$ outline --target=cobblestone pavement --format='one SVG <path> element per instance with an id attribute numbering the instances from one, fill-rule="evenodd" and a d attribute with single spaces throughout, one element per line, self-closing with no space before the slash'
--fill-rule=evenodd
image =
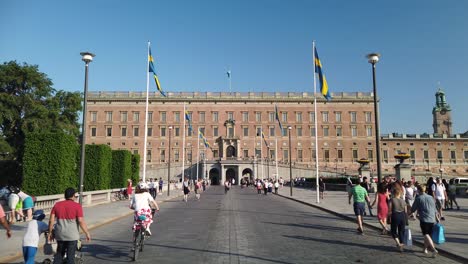
<path id="1" fill-rule="evenodd" d="M 257 195 L 253 189 L 243 189 L 235 187 L 225 196 L 223 187 L 213 187 L 201 195 L 201 201 L 196 201 L 192 195 L 186 204 L 180 197 L 161 204 L 161 211 L 151 229 L 153 234 L 149 239 L 138 261 L 140 263 L 355 263 L 457 263 L 440 255 L 434 259 L 423 254 L 420 248 L 414 247 L 402 253 L 398 252 L 390 237 L 378 235 L 374 232 L 368 232 L 364 235 L 357 234 L 355 224 L 333 215 L 311 207 L 273 195 Z M 126 217 L 92 230 L 93 241 L 83 247 L 86 256 L 85 263 L 122 263 L 131 261 L 131 217 Z M 36 260 L 41 260 L 45 256 L 38 256 Z"/>

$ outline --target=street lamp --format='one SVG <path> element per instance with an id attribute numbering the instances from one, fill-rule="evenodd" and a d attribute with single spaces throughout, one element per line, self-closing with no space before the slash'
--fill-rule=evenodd
<path id="1" fill-rule="evenodd" d="M 291 133 L 292 127 L 290 126 L 288 126 L 289 136 L 289 156 L 290 174 L 290 196 L 294 195 L 293 194 L 293 189 L 292 172 L 292 161 L 291 138 Z"/>
<path id="2" fill-rule="evenodd" d="M 442 180 L 442 176 L 443 171 L 442 167 L 443 159 L 442 152 L 441 152 L 439 153 L 438 154 L 438 160 L 440 165 L 439 170 L 439 171 L 441 175 L 441 176 L 440 176 Z"/>
<path id="3" fill-rule="evenodd" d="M 87 105 L 88 76 L 89 63 L 93 60 L 94 54 L 89 52 L 81 52 L 82 59 L 85 63 L 85 72 L 84 95 L 83 105 L 82 120 L 82 134 L 81 157 L 80 172 L 79 195 L 79 203 L 82 204 L 83 194 L 84 179 L 85 163 L 85 150 L 86 128 Z"/>
<path id="4" fill-rule="evenodd" d="M 169 142 L 168 149 L 169 147 L 168 154 L 168 181 L 167 179 L 168 183 L 167 182 L 168 187 L 167 196 L 171 195 L 170 194 L 170 173 L 171 155 L 171 142 L 172 126 L 169 126 Z"/>
<path id="5" fill-rule="evenodd" d="M 270 149 L 268 145 L 267 148 L 267 161 L 266 159 L 267 163 L 267 178 L 270 179 L 270 173 L 269 169 L 270 169 L 269 163 L 270 159 L 269 154 L 270 156 Z"/>
<path id="6" fill-rule="evenodd" d="M 368 58 L 368 62 L 372 64 L 373 82 L 373 97 L 374 101 L 375 123 L 375 128 L 376 146 L 377 168 L 377 172 L 378 182 L 381 182 L 381 169 L 380 148 L 380 141 L 379 120 L 379 109 L 377 101 L 376 79 L 375 68 L 375 64 L 379 61 L 380 55 L 381 54 L 376 53 L 372 53 L 365 56 Z"/>

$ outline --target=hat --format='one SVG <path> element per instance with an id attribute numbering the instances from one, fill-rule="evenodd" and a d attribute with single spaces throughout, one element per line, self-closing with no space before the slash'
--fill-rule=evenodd
<path id="1" fill-rule="evenodd" d="M 42 210 L 36 210 L 33 214 L 33 219 L 38 221 L 42 221 L 45 217 L 44 211 Z"/>
<path id="2" fill-rule="evenodd" d="M 76 192 L 74 188 L 67 188 L 65 191 L 65 199 L 69 199 L 73 197 L 74 196 Z"/>

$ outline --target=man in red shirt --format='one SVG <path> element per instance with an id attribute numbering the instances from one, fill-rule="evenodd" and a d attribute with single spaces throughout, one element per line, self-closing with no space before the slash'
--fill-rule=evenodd
<path id="1" fill-rule="evenodd" d="M 82 229 L 86 236 L 86 240 L 90 242 L 91 238 L 84 220 L 82 206 L 76 202 L 75 190 L 72 188 L 65 189 L 65 200 L 56 203 L 51 211 L 49 225 L 49 241 L 56 239 L 57 241 L 57 253 L 54 259 L 54 263 L 61 263 L 66 251 L 68 256 L 73 256 L 67 258 L 67 263 L 71 264 L 74 263 L 74 259 L 77 242 L 80 238 L 78 225 Z M 52 237 L 52 230 L 54 230 L 54 237 Z M 57 222 L 56 226 L 54 227 L 55 222 Z"/>

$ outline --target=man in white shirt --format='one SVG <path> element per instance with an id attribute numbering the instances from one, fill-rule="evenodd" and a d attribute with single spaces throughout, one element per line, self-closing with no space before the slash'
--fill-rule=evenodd
<path id="1" fill-rule="evenodd" d="M 437 178 L 436 180 L 436 184 L 433 184 L 432 186 L 433 196 L 436 202 L 436 207 L 438 211 L 439 216 L 441 220 L 445 220 L 442 213 L 442 208 L 444 208 L 445 201 L 447 196 L 446 191 L 444 184 L 442 184 L 440 178 Z"/>

